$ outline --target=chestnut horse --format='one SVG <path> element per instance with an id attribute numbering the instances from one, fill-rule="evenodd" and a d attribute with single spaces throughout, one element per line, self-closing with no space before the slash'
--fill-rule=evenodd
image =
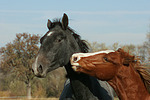
<path id="1" fill-rule="evenodd" d="M 72 68 L 76 71 L 85 73 L 95 77 L 101 80 L 106 81 L 113 87 L 118 96 L 120 100 L 150 100 L 150 68 L 148 67 L 144 67 L 140 66 L 140 64 L 138 60 L 136 60 L 134 56 L 133 56 L 121 49 L 116 50 L 118 51 L 109 50 L 96 52 L 94 53 L 77 53 L 72 55 L 71 60 Z"/>

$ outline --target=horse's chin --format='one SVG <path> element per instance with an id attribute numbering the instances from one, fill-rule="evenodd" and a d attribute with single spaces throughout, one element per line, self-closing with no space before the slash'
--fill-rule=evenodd
<path id="1" fill-rule="evenodd" d="M 44 78 L 48 75 L 46 74 L 44 74 L 40 75 L 42 74 L 39 74 L 35 75 L 36 77 L 40 78 Z"/>
<path id="2" fill-rule="evenodd" d="M 59 68 L 61 66 L 49 66 L 48 70 L 47 68 L 47 73 L 48 73 L 54 70 Z"/>
<path id="3" fill-rule="evenodd" d="M 72 66 L 72 69 L 77 72 L 78 72 L 78 69 L 82 67 L 80 66 Z"/>

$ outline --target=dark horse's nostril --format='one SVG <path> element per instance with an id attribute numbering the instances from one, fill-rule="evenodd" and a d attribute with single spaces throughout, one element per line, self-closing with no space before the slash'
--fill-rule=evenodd
<path id="1" fill-rule="evenodd" d="M 78 59 L 79 58 L 75 57 L 74 56 L 73 61 L 77 61 Z"/>
<path id="2" fill-rule="evenodd" d="M 41 73 L 43 72 L 42 65 L 40 65 L 37 69 L 38 72 Z"/>

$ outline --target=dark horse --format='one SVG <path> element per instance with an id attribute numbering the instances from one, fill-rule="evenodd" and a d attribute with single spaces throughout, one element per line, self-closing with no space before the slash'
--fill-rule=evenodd
<path id="1" fill-rule="evenodd" d="M 49 30 L 41 39 L 40 41 L 41 45 L 39 52 L 33 65 L 33 70 L 35 75 L 39 77 L 45 77 L 47 73 L 51 71 L 60 67 L 64 66 L 67 72 L 67 75 L 70 80 L 70 83 L 65 86 L 60 98 L 60 100 L 72 100 L 73 98 L 76 100 L 112 100 L 113 98 L 111 88 L 106 82 L 102 82 L 101 80 L 100 85 L 96 78 L 92 77 L 82 73 L 76 73 L 75 70 L 74 72 L 70 63 L 70 58 L 73 53 L 82 52 L 86 53 L 89 49 L 85 41 L 80 39 L 80 36 L 73 31 L 68 25 L 68 16 L 65 14 L 64 13 L 62 20 L 54 20 L 52 23 L 49 19 L 47 25 L 47 26 Z"/>

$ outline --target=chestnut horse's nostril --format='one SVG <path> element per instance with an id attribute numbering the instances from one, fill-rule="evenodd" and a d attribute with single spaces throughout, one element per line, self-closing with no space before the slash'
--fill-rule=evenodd
<path id="1" fill-rule="evenodd" d="M 39 73 L 43 73 L 43 69 L 41 64 L 37 69 L 37 70 Z"/>
<path id="2" fill-rule="evenodd" d="M 74 57 L 73 60 L 73 61 L 77 61 L 78 59 L 78 57 Z"/>

